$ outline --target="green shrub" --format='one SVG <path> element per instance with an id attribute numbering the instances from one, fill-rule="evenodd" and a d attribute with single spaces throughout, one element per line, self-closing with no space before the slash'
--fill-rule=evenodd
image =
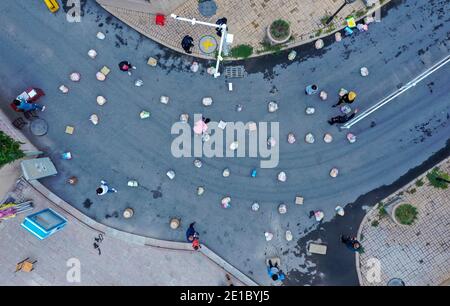
<path id="1" fill-rule="evenodd" d="M 252 55 L 253 51 L 253 47 L 248 45 L 238 45 L 230 50 L 230 53 L 232 57 L 239 58 L 247 58 Z"/>
<path id="2" fill-rule="evenodd" d="M 377 227 L 379 225 L 379 221 L 377 220 L 374 220 L 374 222 L 373 220 L 371 224 L 373 227 Z"/>
<path id="3" fill-rule="evenodd" d="M 436 188 L 446 189 L 448 188 L 448 184 L 445 180 L 450 181 L 450 179 L 449 174 L 442 171 L 440 171 L 438 167 L 436 167 L 426 175 L 431 185 Z"/>
<path id="4" fill-rule="evenodd" d="M 420 187 L 424 185 L 424 183 L 422 179 L 420 179 L 416 181 L 415 184 L 417 187 Z"/>
<path id="5" fill-rule="evenodd" d="M 410 204 L 401 204 L 396 208 L 395 212 L 395 216 L 398 221 L 402 224 L 406 225 L 410 225 L 416 220 L 417 216 L 418 213 L 416 208 Z"/>
<path id="6" fill-rule="evenodd" d="M 387 215 L 388 214 L 383 203 L 380 202 L 378 208 L 378 214 L 379 218 L 381 218 Z"/>
<path id="7" fill-rule="evenodd" d="M 280 19 L 278 19 L 273 22 L 270 26 L 270 32 L 273 38 L 280 40 L 286 39 L 288 37 L 290 30 L 290 26 L 288 22 L 284 20 Z"/>
<path id="8" fill-rule="evenodd" d="M 16 141 L 1 131 L 0 132 L 0 168 L 7 164 L 8 164 L 12 162 L 25 156 L 21 149 L 20 148 L 20 143 Z"/>
<path id="9" fill-rule="evenodd" d="M 361 17 L 367 13 L 367 10 L 363 9 L 360 10 L 355 13 L 355 18 L 357 18 L 357 19 Z"/>

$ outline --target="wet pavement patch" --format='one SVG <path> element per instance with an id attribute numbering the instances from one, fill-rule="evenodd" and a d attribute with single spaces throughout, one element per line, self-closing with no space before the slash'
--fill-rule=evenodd
<path id="1" fill-rule="evenodd" d="M 90 207 L 91 207 L 93 203 L 90 199 L 86 199 L 83 203 L 83 205 L 86 209 L 90 209 Z"/>
<path id="2" fill-rule="evenodd" d="M 127 40 L 121 37 L 120 35 L 116 34 L 115 36 L 118 42 L 121 45 L 127 46 L 128 45 Z"/>

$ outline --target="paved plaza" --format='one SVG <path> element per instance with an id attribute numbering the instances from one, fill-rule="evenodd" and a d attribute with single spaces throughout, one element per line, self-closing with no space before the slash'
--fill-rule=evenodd
<path id="1" fill-rule="evenodd" d="M 392 278 L 400 278 L 408 286 L 434 286 L 442 284 L 450 278 L 450 194 L 449 189 L 439 189 L 431 186 L 425 174 L 382 201 L 382 203 L 388 203 L 392 198 L 401 197 L 403 203 L 409 203 L 418 209 L 418 218 L 411 226 L 397 225 L 389 216 L 379 217 L 378 205 L 368 213 L 363 222 L 359 231 L 359 237 L 365 252 L 357 257 L 361 285 L 368 286 L 385 286 Z M 380 261 L 381 277 L 379 283 L 372 275 L 374 258 Z M 443 172 L 450 173 L 450 158 L 438 165 Z"/>
<path id="2" fill-rule="evenodd" d="M 275 20 L 281 18 L 289 22 L 293 33 L 292 39 L 284 47 L 292 47 L 332 33 L 336 30 L 341 29 L 345 22 L 345 17 L 352 14 L 359 18 L 365 15 L 367 8 L 362 0 L 358 0 L 345 6 L 329 25 L 325 25 L 325 20 L 341 6 L 344 1 L 330 0 L 250 0 L 246 1 L 238 0 L 215 0 L 217 7 L 217 13 L 211 17 L 202 16 L 199 11 L 199 0 L 187 0 L 172 12 L 181 17 L 193 18 L 214 24 L 219 18 L 227 17 L 229 32 L 234 35 L 233 47 L 241 45 L 251 45 L 254 50 L 253 56 L 260 55 L 271 51 L 263 46 L 267 42 L 266 28 Z M 102 6 L 113 15 L 146 36 L 164 45 L 176 50 L 182 50 L 180 43 L 185 34 L 194 38 L 195 46 L 192 51 L 195 56 L 208 57 L 199 50 L 198 43 L 202 36 L 209 35 L 216 37 L 215 29 L 174 20 L 168 16 L 165 26 L 156 26 L 155 21 L 155 15 L 134 10 L 132 6 L 127 9 L 105 4 L 109 1 L 102 1 Z"/>
<path id="3" fill-rule="evenodd" d="M 31 135 L 26 127 L 23 131 L 34 144 L 54 161 L 60 175 L 40 180 L 43 185 L 89 218 L 107 227 L 142 236 L 177 242 L 185 241 L 184 230 L 172 231 L 168 226 L 171 218 L 180 217 L 184 226 L 195 220 L 202 241 L 208 248 L 259 284 L 272 285 L 266 271 L 265 258 L 278 255 L 287 276 L 286 283 L 311 284 L 313 278 L 321 278 L 323 285 L 339 281 L 341 275 L 307 254 L 304 237 L 335 221 L 335 207 L 339 205 L 347 207 L 369 192 L 391 183 L 418 166 L 446 146 L 450 129 L 449 66 L 444 67 L 350 130 L 357 136 L 357 143 L 349 144 L 344 131 L 327 123 L 328 119 L 341 113 L 330 106 L 337 101 L 339 89 L 343 87 L 359 93 L 355 106 L 364 111 L 449 54 L 448 33 L 448 1 L 393 1 L 390 8 L 384 10 L 382 22 L 371 25 L 369 32 L 346 37 L 340 43 L 328 41 L 323 49 L 317 50 L 309 44 L 295 48 L 298 55 L 294 61 L 288 61 L 288 51 L 274 56 L 253 58 L 241 63 L 246 71 L 243 78 L 213 78 L 205 72 L 215 61 L 199 60 L 200 68 L 196 74 L 190 70 L 194 58 L 170 50 L 144 37 L 115 18 L 93 1 L 86 2 L 81 23 L 68 23 L 63 11 L 51 16 L 42 3 L 0 2 L 0 9 L 6 13 L 0 21 L 0 52 L 3 57 L 3 68 L 0 72 L 0 99 L 10 101 L 28 86 L 42 87 L 47 93 L 41 102 L 48 107 L 39 116 L 50 124 L 48 134 L 40 137 Z M 194 158 L 175 158 L 171 153 L 171 128 L 183 113 L 189 113 L 191 126 L 193 113 L 200 113 L 214 121 L 279 122 L 280 163 L 276 169 L 259 169 L 260 158 L 202 158 L 202 168 L 194 167 Z M 120 191 L 101 198 L 94 191 L 102 178 L 107 180 Z M 305 96 L 304 87 L 314 82 L 328 93 L 328 100 L 322 101 L 317 95 Z M 123 60 L 128 60 L 138 67 L 131 76 L 119 71 L 117 64 Z M 104 82 L 97 81 L 95 75 L 105 65 L 112 70 Z M 308 215 L 311 210 L 322 210 L 326 216 L 319 224 Z M 224 196 L 231 196 L 232 207 L 224 210 L 219 203 Z M 122 218 L 122 212 L 130 206 L 136 212 L 131 219 Z M 345 262 L 348 270 L 355 271 L 354 260 L 342 261 L 339 256 L 332 262 Z M 17 116 L 5 102 L 1 107 L 13 121 Z M 74 70 L 81 74 L 81 82 L 71 82 L 68 77 Z M 348 255 L 326 240 L 329 245 L 328 253 Z M 268 112 L 269 101 L 276 101 L 280 108 L 274 113 Z M 312 145 L 303 141 L 310 131 L 317 140 Z M 67 185 L 67 179 L 73 175 L 80 179 L 76 186 Z M 61 160 L 61 152 L 72 151 L 73 160 Z M 214 103 L 206 108 L 201 102 L 203 97 L 212 97 Z M 286 171 L 287 182 L 276 181 L 279 171 Z M 126 183 L 131 179 L 139 181 L 140 188 L 129 188 Z M 95 126 L 88 119 L 93 113 L 99 116 L 99 124 Z M 329 174 L 332 167 L 339 167 L 339 176 L 333 179 Z M 287 134 L 295 133 L 297 141 L 293 144 L 287 143 Z M 157 58 L 157 67 L 147 66 L 149 56 Z M 100 94 L 108 100 L 102 107 L 95 102 Z M 141 120 L 139 116 L 142 109 L 150 112 L 149 119 Z M 67 95 L 57 89 L 62 83 L 70 87 Z M 323 141 L 325 132 L 334 136 L 331 144 Z M 287 204 L 287 214 L 278 213 L 278 205 Z M 368 77 L 361 77 L 360 70 L 364 65 L 370 72 Z M 99 52 L 95 60 L 88 57 L 90 48 Z M 172 181 L 165 174 L 171 168 L 177 173 Z M 304 205 L 298 205 L 294 202 L 297 195 L 304 197 Z M 201 197 L 196 194 L 197 186 L 204 186 L 205 192 Z M 349 213 L 355 233 L 359 222 Z M 251 211 L 252 202 L 259 202 L 259 212 Z M 265 231 L 275 234 L 271 241 L 265 241 Z M 65 133 L 68 124 L 76 129 L 72 135 Z M 161 96 L 170 96 L 169 104 L 160 103 Z M 306 115 L 306 107 L 315 107 L 314 115 Z M 230 168 L 230 177 L 222 177 L 223 168 Z M 293 240 L 286 241 L 286 230 L 292 231 Z M 95 38 L 98 31 L 105 33 L 105 40 Z M 357 284 L 357 278 L 347 279 L 345 284 Z M 143 80 L 143 87 L 134 86 L 136 79 Z M 254 168 L 258 170 L 255 179 L 250 174 Z M 233 82 L 233 91 L 228 90 L 228 82 Z M 242 111 L 236 111 L 238 104 L 242 105 Z"/>

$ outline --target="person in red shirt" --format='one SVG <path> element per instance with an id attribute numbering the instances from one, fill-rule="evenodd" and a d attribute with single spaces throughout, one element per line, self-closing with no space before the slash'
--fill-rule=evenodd
<path id="1" fill-rule="evenodd" d="M 201 246 L 200 247 L 199 237 L 199 233 L 194 229 L 195 222 L 194 222 L 190 224 L 188 229 L 186 232 L 186 238 L 188 242 L 192 242 L 192 246 L 194 250 L 198 250 Z"/>
<path id="2" fill-rule="evenodd" d="M 200 241 L 199 243 L 199 238 L 197 237 L 195 237 L 192 243 L 192 246 L 194 250 L 199 250 L 197 249 L 201 248 Z"/>

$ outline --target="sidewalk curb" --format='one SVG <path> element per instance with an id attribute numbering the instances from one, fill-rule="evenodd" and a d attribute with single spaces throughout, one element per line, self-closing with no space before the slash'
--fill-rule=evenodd
<path id="1" fill-rule="evenodd" d="M 357 234 L 357 239 L 361 242 L 361 235 L 363 226 L 366 222 L 368 217 L 374 210 L 378 209 L 379 203 L 384 201 L 396 195 L 400 191 L 408 188 L 418 180 L 426 177 L 426 176 L 432 169 L 450 161 L 450 157 L 447 158 L 438 163 L 427 170 L 423 173 L 416 177 L 394 192 L 381 200 L 368 211 L 365 215 L 359 226 Z M 363 286 L 362 277 L 360 267 L 360 255 L 357 251 L 355 258 L 356 267 L 358 279 L 360 286 Z"/>
<path id="2" fill-rule="evenodd" d="M 195 252 L 189 243 L 165 240 L 158 239 L 134 234 L 122 231 L 116 229 L 102 224 L 88 217 L 54 194 L 38 181 L 34 180 L 35 181 L 25 181 L 31 186 L 45 197 L 54 205 L 61 209 L 88 227 L 96 231 L 123 241 L 134 243 L 140 245 L 168 250 L 177 251 Z M 258 284 L 207 247 L 206 245 L 202 244 L 202 246 L 198 252 L 227 272 L 244 284 L 248 286 L 258 286 Z"/>

